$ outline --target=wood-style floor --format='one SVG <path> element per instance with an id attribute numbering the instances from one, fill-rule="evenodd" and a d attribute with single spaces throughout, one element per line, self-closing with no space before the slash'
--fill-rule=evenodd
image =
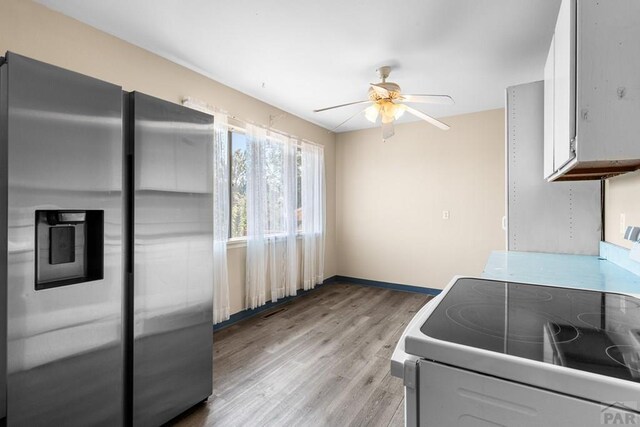
<path id="1" fill-rule="evenodd" d="M 327 284 L 288 303 L 214 333 L 213 378 L 213 396 L 174 422 L 179 426 L 403 426 L 403 393 L 402 380 L 389 376 L 390 356 L 403 330 L 416 311 L 428 301 L 430 296 L 348 284 Z"/>

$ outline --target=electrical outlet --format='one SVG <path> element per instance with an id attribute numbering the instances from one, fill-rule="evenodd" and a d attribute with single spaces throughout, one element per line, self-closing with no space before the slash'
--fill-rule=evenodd
<path id="1" fill-rule="evenodd" d="M 442 210 L 442 219 L 447 220 L 451 219 L 450 218 L 450 212 L 448 210 L 444 210 L 443 212 Z"/>
<path id="2" fill-rule="evenodd" d="M 623 213 L 621 213 L 620 216 L 620 234 L 624 235 L 626 230 L 626 215 Z"/>

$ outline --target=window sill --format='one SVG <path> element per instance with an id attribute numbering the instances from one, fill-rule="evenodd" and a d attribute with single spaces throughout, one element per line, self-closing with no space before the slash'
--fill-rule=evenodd
<path id="1" fill-rule="evenodd" d="M 229 249 L 245 247 L 247 246 L 247 238 L 245 237 L 237 237 L 235 238 L 231 238 L 227 240 L 227 248 Z M 297 233 L 296 235 L 296 239 L 301 241 L 304 235 L 303 233 Z"/>
<path id="2" fill-rule="evenodd" d="M 247 245 L 247 240 L 244 236 L 239 238 L 232 238 L 227 241 L 227 248 L 233 248 L 246 247 Z"/>

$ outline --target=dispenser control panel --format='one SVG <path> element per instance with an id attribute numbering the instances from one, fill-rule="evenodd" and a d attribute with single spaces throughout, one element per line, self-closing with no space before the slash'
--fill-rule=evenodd
<path id="1" fill-rule="evenodd" d="M 100 210 L 38 210 L 35 214 L 36 269 L 35 280 L 35 289 L 40 290 L 103 279 L 104 231 L 104 212 Z"/>

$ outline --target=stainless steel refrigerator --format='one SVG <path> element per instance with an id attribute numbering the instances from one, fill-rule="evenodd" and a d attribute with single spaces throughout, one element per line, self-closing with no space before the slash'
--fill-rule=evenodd
<path id="1" fill-rule="evenodd" d="M 0 416 L 9 425 L 160 425 L 211 394 L 212 217 L 211 170 L 212 117 L 140 94 L 124 94 L 120 87 L 8 52 L 0 66 L 0 322 Z"/>

